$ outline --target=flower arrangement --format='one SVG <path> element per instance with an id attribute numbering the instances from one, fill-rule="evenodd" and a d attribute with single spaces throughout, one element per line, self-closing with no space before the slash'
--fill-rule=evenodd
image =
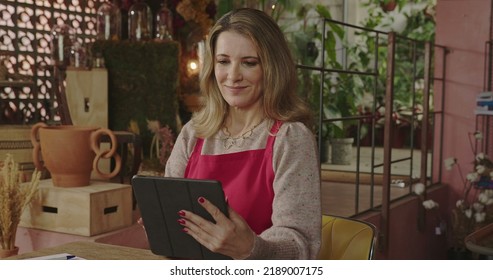
<path id="1" fill-rule="evenodd" d="M 149 158 L 144 158 L 139 169 L 139 174 L 144 175 L 149 175 L 160 176 L 164 175 L 165 166 L 173 148 L 176 137 L 172 130 L 168 125 L 164 126 L 161 126 L 160 122 L 156 120 L 147 120 L 147 128 L 154 134 L 150 145 L 149 154 L 150 152 Z M 136 134 L 140 134 L 140 130 L 136 121 L 131 119 L 128 129 L 128 131 Z M 135 155 L 131 154 L 128 156 L 132 157 Z"/>
<path id="2" fill-rule="evenodd" d="M 449 158 L 444 161 L 445 169 L 450 170 L 456 167 L 463 183 L 463 188 L 461 196 L 457 201 L 455 207 L 452 211 L 450 224 L 451 230 L 451 243 L 453 248 L 465 248 L 464 240 L 466 236 L 478 229 L 488 224 L 493 222 L 493 162 L 488 156 L 483 153 L 477 153 L 473 162 L 474 169 L 464 177 L 460 165 L 455 157 Z M 473 140 L 477 141 L 482 139 L 483 135 L 477 131 L 473 133 L 469 133 L 469 140 L 472 152 L 474 151 Z M 438 207 L 437 203 L 431 200 L 423 201 L 424 208 L 429 210 Z"/>
<path id="3" fill-rule="evenodd" d="M 179 40 L 185 40 L 191 31 L 198 28 L 203 35 L 207 34 L 209 30 L 214 22 L 214 18 L 216 15 L 216 5 L 214 1 L 210 0 L 171 0 L 171 6 L 170 8 L 173 13 L 173 22 L 174 36 Z"/>
<path id="4" fill-rule="evenodd" d="M 168 159 L 170 155 L 174 145 L 175 138 L 174 134 L 168 125 L 162 127 L 159 122 L 155 120 L 151 121 L 147 120 L 149 130 L 154 133 L 154 136 L 151 143 L 150 155 L 150 159 L 154 158 L 155 155 L 159 159 L 159 163 L 164 166 L 165 166 Z"/>
<path id="5" fill-rule="evenodd" d="M 449 231 L 451 248 L 450 252 L 456 252 L 453 254 L 462 254 L 458 258 L 467 257 L 468 252 L 464 244 L 465 237 L 480 228 L 493 222 L 493 162 L 488 156 L 483 153 L 477 153 L 473 162 L 474 169 L 464 177 L 459 163 L 456 158 L 448 158 L 443 162 L 447 170 L 451 170 L 456 167 L 463 183 L 463 190 L 451 213 Z M 428 211 L 437 211 L 437 215 L 438 225 L 435 230 L 438 235 L 448 229 L 438 211 L 439 204 L 431 199 L 425 200 L 424 197 L 425 186 L 419 183 L 414 186 L 413 192 L 420 197 L 421 203 L 424 209 Z M 475 132 L 468 134 L 472 152 L 474 151 L 473 140 L 482 140 L 482 132 Z M 450 256 L 456 259 L 457 256 Z"/>
<path id="6" fill-rule="evenodd" d="M 172 7 L 172 11 L 174 6 L 175 13 L 173 25 L 175 32 L 175 36 L 182 37 L 181 35 L 187 36 L 192 29 L 199 28 L 202 34 L 207 34 L 209 28 L 213 25 L 216 12 L 216 6 L 214 1 L 208 0 L 171 0 Z"/>
<path id="7" fill-rule="evenodd" d="M 41 175 L 39 171 L 35 170 L 32 175 L 31 180 L 28 184 L 22 184 L 22 177 L 18 166 L 11 155 L 8 153 L 6 159 L 3 163 L 0 173 L 0 248 L 6 250 L 12 250 L 16 248 L 15 243 L 17 227 L 20 221 L 23 210 L 30 202 L 37 191 Z"/>
<path id="8" fill-rule="evenodd" d="M 464 247 L 464 238 L 469 234 L 493 221 L 493 162 L 484 153 L 479 153 L 475 156 L 474 165 L 474 170 L 466 175 L 466 178 L 462 178 L 464 188 L 461 198 L 457 201 L 452 213 L 451 221 L 453 237 L 452 243 L 454 247 Z M 446 169 L 451 170 L 455 165 L 462 177 L 461 169 L 455 158 L 450 158 L 445 160 Z M 476 132 L 474 137 L 482 137 L 480 132 Z"/>

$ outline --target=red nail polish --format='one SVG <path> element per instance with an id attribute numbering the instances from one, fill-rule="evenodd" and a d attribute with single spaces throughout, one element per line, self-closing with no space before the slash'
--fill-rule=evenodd
<path id="1" fill-rule="evenodd" d="M 179 219 L 177 220 L 179 224 L 180 223 L 182 225 L 186 224 L 185 223 L 185 220 L 183 219 Z"/>
<path id="2" fill-rule="evenodd" d="M 178 215 L 184 217 L 185 216 L 185 212 L 182 210 L 181 209 L 178 213 Z"/>
<path id="3" fill-rule="evenodd" d="M 198 199 L 199 203 L 204 203 L 205 201 L 206 200 L 202 197 L 199 197 Z"/>
<path id="4" fill-rule="evenodd" d="M 186 228 L 182 228 L 182 231 L 186 233 L 188 233 L 188 229 Z"/>

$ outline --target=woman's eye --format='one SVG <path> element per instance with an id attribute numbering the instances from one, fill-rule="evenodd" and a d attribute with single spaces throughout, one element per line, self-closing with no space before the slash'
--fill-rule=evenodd
<path id="1" fill-rule="evenodd" d="M 217 60 L 217 63 L 220 64 L 226 64 L 230 61 L 224 60 Z"/>
<path id="2" fill-rule="evenodd" d="M 245 61 L 244 63 L 245 65 L 250 67 L 254 67 L 258 65 L 258 62 L 256 61 Z"/>

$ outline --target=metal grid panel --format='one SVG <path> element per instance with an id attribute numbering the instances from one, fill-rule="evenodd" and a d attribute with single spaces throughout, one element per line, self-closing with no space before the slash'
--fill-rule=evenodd
<path id="1" fill-rule="evenodd" d="M 0 81 L 0 124 L 7 124 L 34 123 L 39 121 L 48 122 L 59 122 L 58 106 L 54 92 L 54 83 L 50 44 L 51 38 L 50 31 L 55 24 L 66 24 L 75 29 L 78 41 L 87 44 L 93 42 L 96 36 L 95 25 L 97 8 L 103 0 L 56 0 L 52 1 L 42 0 L 0 0 L 0 58 L 6 59 L 5 63 L 9 72 L 9 81 Z"/>

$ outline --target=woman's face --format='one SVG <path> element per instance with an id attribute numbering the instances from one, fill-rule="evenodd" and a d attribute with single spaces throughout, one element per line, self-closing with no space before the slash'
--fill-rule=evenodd
<path id="1" fill-rule="evenodd" d="M 255 47 L 252 41 L 248 38 L 235 32 L 229 31 L 225 31 L 220 34 L 217 39 L 215 48 L 215 64 L 214 68 L 216 80 L 222 95 L 226 102 L 231 106 L 242 109 L 247 109 L 259 104 L 263 91 L 262 87 L 263 73 L 262 67 Z"/>

